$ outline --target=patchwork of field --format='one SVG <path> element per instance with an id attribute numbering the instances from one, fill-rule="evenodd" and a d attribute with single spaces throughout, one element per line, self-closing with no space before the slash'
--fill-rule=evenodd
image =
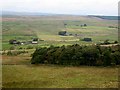
<path id="1" fill-rule="evenodd" d="M 29 63 L 30 57 L 23 55 L 25 56 L 14 56 L 12 57 L 3 55 L 3 65 L 2 69 L 3 75 L 2 79 L 3 87 L 10 88 L 118 88 L 118 68 L 116 67 L 94 67 L 82 66 L 78 67 L 64 66 L 46 65 L 30 65 L 30 61 Z"/>
<path id="2" fill-rule="evenodd" d="M 88 43 L 90 44 L 102 42 L 105 40 L 109 39 L 109 41 L 113 41 L 118 40 L 118 29 L 116 28 L 109 28 L 109 26 L 117 27 L 117 20 L 109 20 L 101 19 L 96 17 L 84 16 L 6 16 L 1 20 L 3 20 L 2 25 L 2 32 L 3 40 L 2 38 L 3 45 L 3 49 L 8 49 L 12 46 L 8 45 L 10 39 L 15 39 L 19 41 L 29 41 L 33 39 L 31 38 L 39 38 L 40 40 L 44 40 L 44 41 L 39 43 L 40 45 L 44 45 L 46 43 L 44 42 L 49 42 L 49 45 L 47 46 L 53 45 L 57 45 L 52 42 L 58 43 L 58 41 L 59 41 L 63 42 L 59 45 L 65 45 L 77 43 L 80 44 L 86 44 L 86 42 L 80 41 L 80 39 L 87 38 L 92 38 L 92 42 Z M 62 36 L 58 35 L 58 32 L 63 30 L 67 31 L 68 36 Z M 87 24 L 87 27 L 81 27 L 82 24 Z M 68 35 L 71 34 L 72 34 L 72 36 Z M 66 26 L 63 24 L 67 24 Z M 78 34 L 77 35 L 77 36 L 74 35 Z"/>
<path id="3" fill-rule="evenodd" d="M 34 52 L 35 48 L 42 47 L 48 47 L 51 45 L 58 46 L 76 44 L 85 45 L 96 44 L 102 42 L 109 39 L 110 43 L 118 40 L 118 29 L 113 27 L 117 27 L 117 20 L 111 20 L 101 19 L 96 17 L 86 16 L 68 16 L 62 15 L 64 16 L 4 16 L 2 19 L 2 39 L 0 39 L 2 42 L 2 47 L 4 48 L 0 48 L 3 52 L 16 51 L 14 52 L 21 51 L 27 51 L 27 53 L 23 53 L 18 55 L 12 55 L 14 56 L 6 55 L 7 54 L 2 55 L 2 80 L 3 88 L 118 88 L 118 72 L 119 68 L 117 66 L 115 67 L 92 67 L 84 66 L 76 67 L 68 66 L 46 65 L 31 65 L 30 62 L 31 58 L 31 54 Z M 39 38 L 39 40 L 38 44 L 20 45 L 13 45 L 9 44 L 9 40 L 14 39 L 23 42 L 30 41 L 34 38 Z M 67 31 L 67 36 L 63 36 L 59 35 L 58 34 L 59 31 Z M 92 38 L 92 42 L 88 42 L 82 41 L 80 40 L 84 38 Z M 87 24 L 87 26 L 85 27 L 81 27 L 82 24 Z M 109 28 L 109 26 L 111 26 L 114 28 Z"/>

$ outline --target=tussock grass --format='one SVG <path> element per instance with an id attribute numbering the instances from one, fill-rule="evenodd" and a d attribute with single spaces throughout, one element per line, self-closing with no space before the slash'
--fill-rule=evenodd
<path id="1" fill-rule="evenodd" d="M 88 67 L 84 66 L 78 67 L 66 67 L 62 66 L 44 65 L 40 65 L 36 66 L 32 65 L 3 65 L 3 87 L 12 88 L 16 87 L 23 88 L 117 88 L 118 82 L 118 68 L 102 67 Z"/>

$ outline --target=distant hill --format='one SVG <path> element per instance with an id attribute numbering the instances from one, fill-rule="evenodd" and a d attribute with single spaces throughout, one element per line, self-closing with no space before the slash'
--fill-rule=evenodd
<path id="1" fill-rule="evenodd" d="M 93 16 L 96 17 L 103 19 L 112 20 L 118 20 L 118 16 Z M 120 19 L 120 18 L 119 17 L 119 19 Z"/>
<path id="2" fill-rule="evenodd" d="M 2 11 L 2 16 L 47 16 L 54 15 L 56 14 L 44 13 L 32 12 L 20 12 L 8 11 Z"/>

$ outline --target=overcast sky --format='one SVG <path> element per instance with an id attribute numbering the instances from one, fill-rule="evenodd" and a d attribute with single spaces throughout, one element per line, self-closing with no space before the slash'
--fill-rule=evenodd
<path id="1" fill-rule="evenodd" d="M 50 13 L 64 14 L 68 14 L 85 15 L 118 15 L 118 1 L 120 0 L 0 0 L 1 3 L 0 4 L 1 7 L 2 5 L 2 11 L 9 11 L 26 12 L 33 12 Z"/>

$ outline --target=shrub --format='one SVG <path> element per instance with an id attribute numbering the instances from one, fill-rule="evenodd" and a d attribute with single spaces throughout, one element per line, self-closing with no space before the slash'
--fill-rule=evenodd
<path id="1" fill-rule="evenodd" d="M 109 40 L 105 40 L 104 43 L 105 44 L 110 44 Z"/>
<path id="2" fill-rule="evenodd" d="M 114 41 L 115 44 L 119 43 L 117 42 L 119 41 Z"/>
<path id="3" fill-rule="evenodd" d="M 8 51 L 7 54 L 8 55 L 10 56 L 13 55 L 11 51 Z"/>
<path id="4" fill-rule="evenodd" d="M 19 47 L 19 49 L 24 49 L 21 47 Z"/>
<path id="5" fill-rule="evenodd" d="M 19 55 L 23 53 L 29 53 L 26 51 L 9 51 L 8 50 L 7 55 L 11 56 L 15 56 Z"/>
<path id="6" fill-rule="evenodd" d="M 34 47 L 29 45 L 29 47 L 28 45 L 26 49 L 33 49 Z"/>
<path id="7" fill-rule="evenodd" d="M 13 50 L 16 48 L 13 46 L 12 46 L 8 49 Z"/>

